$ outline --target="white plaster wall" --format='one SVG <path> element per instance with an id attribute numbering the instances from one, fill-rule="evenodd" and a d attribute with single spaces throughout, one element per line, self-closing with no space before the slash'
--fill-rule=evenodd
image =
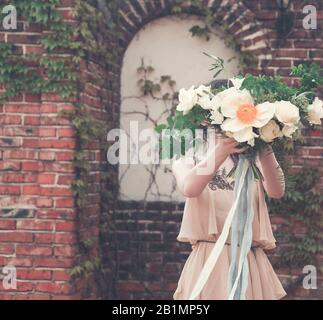
<path id="1" fill-rule="evenodd" d="M 121 128 L 129 132 L 129 121 L 139 121 L 139 129 L 153 127 L 152 123 L 145 120 L 145 116 L 136 114 L 126 115 L 125 112 L 138 111 L 146 112 L 144 105 L 148 104 L 149 114 L 152 118 L 156 119 L 166 107 L 163 103 L 150 98 L 145 98 L 145 103 L 135 98 L 129 97 L 141 95 L 137 82 L 138 78 L 137 70 L 143 57 L 145 65 L 152 65 L 155 70 L 150 79 L 158 80 L 161 75 L 170 75 L 176 82 L 176 90 L 193 85 L 206 84 L 212 80 L 213 73 L 209 71 L 212 60 L 204 55 L 203 51 L 223 58 L 226 62 L 226 72 L 221 74 L 218 78 L 228 78 L 238 74 L 238 59 L 227 62 L 230 58 L 238 55 L 232 49 L 228 48 L 218 36 L 212 35 L 210 41 L 191 36 L 189 29 L 195 25 L 203 26 L 203 23 L 199 17 L 186 15 L 181 17 L 175 16 L 161 18 L 150 23 L 140 30 L 130 44 L 124 57 L 121 79 L 121 95 L 122 99 L 121 110 Z M 157 185 L 160 193 L 166 194 L 162 196 L 156 194 L 156 186 L 152 185 L 147 194 L 145 193 L 149 183 L 149 175 L 146 169 L 155 169 L 151 166 L 135 164 L 129 165 L 119 165 L 119 178 L 123 177 L 120 182 L 120 198 L 124 200 L 141 200 L 146 199 L 152 201 L 180 201 L 184 198 L 177 192 L 172 192 L 172 187 L 174 180 L 172 175 L 169 171 L 169 166 L 162 165 L 157 172 Z"/>

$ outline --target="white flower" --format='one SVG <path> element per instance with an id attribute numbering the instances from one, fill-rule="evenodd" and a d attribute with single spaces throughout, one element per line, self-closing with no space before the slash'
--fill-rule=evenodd
<path id="1" fill-rule="evenodd" d="M 193 85 L 187 90 L 183 88 L 179 90 L 179 103 L 177 107 L 178 112 L 179 111 L 183 111 L 183 114 L 187 114 L 194 106 L 197 102 L 198 101 L 198 97 Z"/>
<path id="2" fill-rule="evenodd" d="M 206 95 L 211 94 L 211 86 L 200 85 L 197 89 L 195 89 L 196 92 L 199 96 L 204 97 Z"/>
<path id="3" fill-rule="evenodd" d="M 253 145 L 254 143 L 254 138 L 259 136 L 253 132 L 253 127 L 260 128 L 267 124 L 273 117 L 275 112 L 275 105 L 267 102 L 258 105 L 254 105 L 254 101 L 249 91 L 247 90 L 238 90 L 233 87 L 229 94 L 224 97 L 221 103 L 221 112 L 223 116 L 228 117 L 221 125 L 222 130 L 232 132 L 234 139 L 240 142 L 244 142 L 248 141 L 248 144 Z"/>
<path id="4" fill-rule="evenodd" d="M 291 138 L 292 138 L 293 133 L 297 130 L 297 126 L 293 125 L 284 125 L 283 129 L 282 127 L 282 132 L 284 136 Z"/>
<path id="5" fill-rule="evenodd" d="M 316 97 L 311 105 L 309 105 L 308 110 L 309 111 L 308 115 L 308 119 L 311 124 L 315 124 L 320 125 L 321 123 L 321 118 L 323 118 L 323 101 Z"/>
<path id="6" fill-rule="evenodd" d="M 241 97 L 243 92 L 244 96 L 248 94 L 248 96 L 253 102 L 253 99 L 250 94 L 249 91 L 245 90 L 239 90 L 234 87 L 231 87 L 222 91 L 215 95 L 222 101 L 224 99 L 229 98 L 234 96 L 236 97 L 239 93 Z"/>
<path id="7" fill-rule="evenodd" d="M 233 78 L 229 79 L 232 83 L 234 87 L 234 88 L 239 89 L 241 88 L 242 82 L 243 82 L 245 78 Z"/>
<path id="8" fill-rule="evenodd" d="M 220 101 L 221 101 L 218 96 L 215 96 L 211 97 L 208 95 L 206 95 L 198 99 L 198 103 L 203 109 L 210 110 L 218 110 L 220 106 Z"/>
<path id="9" fill-rule="evenodd" d="M 275 102 L 276 109 L 275 114 L 276 118 L 281 122 L 286 125 L 291 126 L 296 124 L 300 121 L 299 111 L 298 107 L 291 103 L 292 102 L 281 100 L 283 101 L 279 101 Z"/>
<path id="10" fill-rule="evenodd" d="M 217 110 L 219 109 L 215 109 L 210 111 L 211 114 L 210 119 L 212 120 L 211 123 L 212 124 L 222 124 L 224 120 L 224 118 L 222 114 Z"/>
<path id="11" fill-rule="evenodd" d="M 266 142 L 271 142 L 276 138 L 281 137 L 283 134 L 280 129 L 280 128 L 275 120 L 270 120 L 264 127 L 260 128 L 259 133 L 260 131 L 260 138 Z"/>

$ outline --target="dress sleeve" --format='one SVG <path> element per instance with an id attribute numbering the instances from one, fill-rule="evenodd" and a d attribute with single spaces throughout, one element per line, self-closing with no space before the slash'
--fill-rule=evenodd
<path id="1" fill-rule="evenodd" d="M 258 195 L 258 211 L 259 231 L 258 236 L 256 240 L 256 241 L 260 243 L 263 249 L 272 249 L 276 247 L 276 240 L 273 234 L 272 228 L 271 224 L 267 205 L 265 200 L 264 187 L 262 181 L 258 181 L 257 183 Z"/>
<path id="2" fill-rule="evenodd" d="M 275 184 L 267 185 L 264 181 L 263 185 L 263 189 L 265 190 L 269 197 L 270 197 L 276 193 L 277 193 L 277 187 L 273 189 L 272 185 L 280 186 L 279 190 L 283 190 L 284 193 L 285 191 L 285 178 L 284 173 L 281 167 L 275 158 L 274 168 L 275 167 L 271 174 L 271 179 L 272 179 L 277 182 L 273 183 Z M 256 164 L 259 169 L 263 174 L 263 171 L 261 163 L 258 155 L 256 158 Z M 271 158 L 270 161 L 274 161 Z"/>

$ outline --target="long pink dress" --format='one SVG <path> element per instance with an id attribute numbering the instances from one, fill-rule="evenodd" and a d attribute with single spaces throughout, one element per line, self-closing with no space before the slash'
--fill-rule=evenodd
<path id="1" fill-rule="evenodd" d="M 225 177 L 234 164 L 229 156 L 221 165 L 215 176 L 198 197 L 187 198 L 186 201 L 180 230 L 177 240 L 183 242 L 191 242 L 192 250 L 183 268 L 179 279 L 177 288 L 173 295 L 174 300 L 188 300 L 201 271 L 214 245 L 222 230 L 227 215 L 233 203 L 233 193 L 234 179 Z M 248 283 L 246 295 L 246 300 L 269 300 L 280 299 L 286 295 L 285 291 L 263 249 L 272 249 L 276 247 L 264 195 L 263 182 L 255 181 L 254 193 L 253 247 L 248 254 L 249 272 Z M 227 300 L 227 280 L 230 261 L 230 233 L 226 244 L 207 282 L 196 300 Z M 205 240 L 214 242 L 197 242 L 197 240 Z"/>

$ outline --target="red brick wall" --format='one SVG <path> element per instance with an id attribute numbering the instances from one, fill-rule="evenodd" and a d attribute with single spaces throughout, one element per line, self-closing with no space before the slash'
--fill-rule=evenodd
<path id="1" fill-rule="evenodd" d="M 24 94 L 3 105 L 0 110 L 0 228 L 0 268 L 11 263 L 17 267 L 18 290 L 4 290 L 0 285 L 0 299 L 37 299 L 78 298 L 80 294 L 79 286 L 68 276 L 68 271 L 75 263 L 77 232 L 81 229 L 88 236 L 97 235 L 101 221 L 100 211 L 102 206 L 100 191 L 107 186 L 102 183 L 102 171 L 106 170 L 99 149 L 99 142 L 94 142 L 89 146 L 91 170 L 89 194 L 88 218 L 80 225 L 73 195 L 69 185 L 75 175 L 72 159 L 76 146 L 76 139 L 70 122 L 58 116 L 59 110 L 74 108 L 74 101 L 65 101 L 53 94 L 45 94 L 38 96 Z M 186 244 L 177 243 L 176 239 L 181 219 L 182 208 L 153 207 L 144 211 L 134 205 L 120 204 L 117 217 L 118 258 L 119 262 L 117 292 L 121 298 L 161 298 L 170 299 L 175 288 L 179 275 L 190 249 Z M 229 1 L 228 7 L 222 7 L 220 1 L 214 1 L 214 13 L 220 21 L 228 19 L 231 32 L 242 41 L 242 50 L 253 52 L 258 58 L 258 67 L 247 70 L 254 73 L 281 74 L 287 82 L 294 82 L 288 75 L 291 67 L 304 60 L 313 60 L 323 65 L 322 28 L 323 10 L 318 8 L 319 31 L 304 31 L 301 22 L 302 15 L 300 1 L 292 6 L 298 17 L 296 25 L 283 47 L 276 49 L 277 37 L 274 27 L 277 14 L 273 5 L 274 1 L 250 1 L 234 6 L 238 1 Z M 120 72 L 122 59 L 120 55 L 119 64 L 103 70 L 99 61 L 83 61 L 80 65 L 80 101 L 88 106 L 94 115 L 107 122 L 107 128 L 118 127 L 120 95 Z M 141 10 L 138 1 L 132 1 L 132 10 L 127 0 L 121 3 L 123 12 L 127 13 L 131 23 L 121 18 L 119 27 L 124 37 L 118 42 L 124 52 L 132 38 L 141 27 L 151 20 L 169 14 L 169 10 L 161 3 L 169 4 L 171 0 L 146 2 L 146 10 Z M 42 32 L 33 26 L 27 27 L 20 22 L 18 31 L 9 33 L 0 30 L 0 41 L 15 42 L 18 54 L 29 52 L 41 52 L 39 41 Z M 296 167 L 306 163 L 322 167 L 322 136 L 319 132 L 317 137 L 313 137 L 308 146 L 300 148 L 292 161 Z M 295 294 L 296 298 L 322 295 L 322 288 L 314 293 L 299 289 Z M 72 1 L 62 1 L 62 11 L 66 17 Z M 114 259 L 115 255 L 109 255 L 110 250 L 107 245 L 104 260 Z M 264 37 L 269 45 L 264 48 L 256 48 Z M 266 36 L 256 33 L 266 26 L 269 30 Z M 282 278 L 290 276 L 290 270 L 281 270 Z M 241 27 L 250 23 L 250 28 L 242 31 Z M 273 54 L 273 59 L 265 58 L 266 54 Z M 140 18 L 130 13 L 134 9 Z"/>
<path id="2" fill-rule="evenodd" d="M 75 133 L 71 124 L 68 120 L 58 116 L 60 110 L 73 108 L 73 103 L 60 98 L 53 94 L 32 95 L 28 94 L 22 94 L 0 107 L 0 202 L 0 269 L 7 265 L 14 265 L 17 269 L 17 290 L 4 290 L 0 280 L 0 299 L 45 299 L 71 297 L 77 293 L 67 271 L 75 264 L 76 240 L 75 230 L 76 226 L 76 213 L 73 194 L 70 188 L 70 184 L 75 175 L 72 163 L 75 147 Z M 41 53 L 42 49 L 39 43 L 42 35 L 38 27 L 34 25 L 27 26 L 19 20 L 17 32 L 0 32 L 0 39 L 9 43 L 15 43 L 17 54 L 34 52 Z M 60 9 L 63 13 L 68 11 L 69 4 L 65 1 Z"/>

